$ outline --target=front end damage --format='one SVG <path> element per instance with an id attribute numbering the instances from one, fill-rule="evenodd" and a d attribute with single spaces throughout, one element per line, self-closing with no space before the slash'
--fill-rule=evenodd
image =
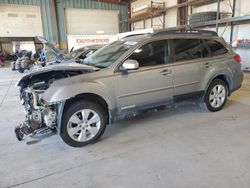
<path id="1" fill-rule="evenodd" d="M 43 101 L 41 100 L 41 96 L 44 92 L 46 90 L 41 89 L 37 89 L 33 87 L 28 87 L 24 89 L 20 90 L 20 94 L 21 102 L 24 108 L 26 118 L 24 119 L 27 119 L 23 122 L 17 127 L 15 129 L 16 136 L 18 140 L 22 140 L 24 135 L 35 134 L 40 131 L 45 131 L 49 129 L 54 130 L 56 130 L 57 122 L 57 104 L 49 105 L 48 105 Z"/>
<path id="2" fill-rule="evenodd" d="M 57 66 L 48 68 L 32 73 L 31 73 L 23 77 L 17 84 L 20 88 L 20 99 L 25 111 L 25 119 L 20 125 L 15 128 L 15 133 L 18 140 L 21 141 L 25 135 L 50 132 L 58 129 L 62 112 L 62 108 L 64 101 L 47 102 L 42 99 L 43 95 L 46 91 L 52 85 L 54 81 L 62 79 L 66 79 L 75 76 L 91 72 L 96 71 L 96 70 L 88 66 L 83 66 L 77 67 L 76 65 L 72 66 L 61 66 Z"/>

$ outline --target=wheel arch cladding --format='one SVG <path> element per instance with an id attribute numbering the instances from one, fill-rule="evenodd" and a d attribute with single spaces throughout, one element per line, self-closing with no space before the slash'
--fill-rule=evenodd
<path id="1" fill-rule="evenodd" d="M 66 100 L 63 111 L 64 114 L 64 112 L 69 106 L 71 104 L 80 100 L 84 100 L 93 102 L 98 104 L 104 109 L 107 120 L 107 123 L 109 123 L 109 119 L 111 118 L 110 115 L 111 117 L 109 110 L 110 109 L 108 104 L 106 100 L 102 97 L 99 95 L 92 93 L 83 93 L 79 94 L 74 97 L 67 100 Z"/>
<path id="2" fill-rule="evenodd" d="M 227 85 L 228 89 L 228 94 L 229 96 L 231 92 L 230 92 L 232 88 L 232 82 L 230 78 L 228 77 L 230 76 L 224 75 L 220 75 L 215 78 L 216 79 L 220 79 L 224 81 Z"/>
<path id="3" fill-rule="evenodd" d="M 219 79 L 224 81 L 226 84 L 228 88 L 228 96 L 230 96 L 232 87 L 232 82 L 229 76 L 228 76 L 224 74 L 219 74 L 221 75 L 218 75 L 211 79 L 207 86 L 206 90 L 207 92 L 208 88 L 215 79 Z"/>

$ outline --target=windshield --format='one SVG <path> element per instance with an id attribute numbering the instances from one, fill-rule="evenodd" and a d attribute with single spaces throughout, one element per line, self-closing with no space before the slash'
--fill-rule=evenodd
<path id="1" fill-rule="evenodd" d="M 126 52 L 133 46 L 138 42 L 132 41 L 117 41 L 100 49 L 85 59 L 84 62 L 85 64 L 101 68 L 105 68 L 111 65 L 122 55 Z"/>

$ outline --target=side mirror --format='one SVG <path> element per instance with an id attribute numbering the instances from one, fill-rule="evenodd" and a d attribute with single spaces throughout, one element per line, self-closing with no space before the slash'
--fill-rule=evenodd
<path id="1" fill-rule="evenodd" d="M 135 70 L 139 68 L 139 64 L 138 61 L 131 59 L 127 59 L 122 65 L 121 70 L 125 71 L 128 70 Z"/>

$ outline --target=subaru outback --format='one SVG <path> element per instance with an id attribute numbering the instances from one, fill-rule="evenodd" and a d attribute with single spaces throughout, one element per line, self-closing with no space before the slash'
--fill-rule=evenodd
<path id="1" fill-rule="evenodd" d="M 57 130 L 64 142 L 71 146 L 80 147 L 98 140 L 103 134 L 107 125 L 118 119 L 126 117 L 131 114 L 149 109 L 156 109 L 161 106 L 166 106 L 182 99 L 200 98 L 206 109 L 213 112 L 221 110 L 225 104 L 228 96 L 241 87 L 243 76 L 240 61 L 240 56 L 235 53 L 225 41 L 214 32 L 210 31 L 193 31 L 163 30 L 151 34 L 132 36 L 123 38 L 103 47 L 84 60 L 84 64 L 70 63 L 47 67 L 31 73 L 23 77 L 17 84 L 20 88 L 20 98 L 26 114 L 26 120 L 14 129 L 18 140 L 22 140 L 24 135 L 33 134 L 46 129 Z"/>

